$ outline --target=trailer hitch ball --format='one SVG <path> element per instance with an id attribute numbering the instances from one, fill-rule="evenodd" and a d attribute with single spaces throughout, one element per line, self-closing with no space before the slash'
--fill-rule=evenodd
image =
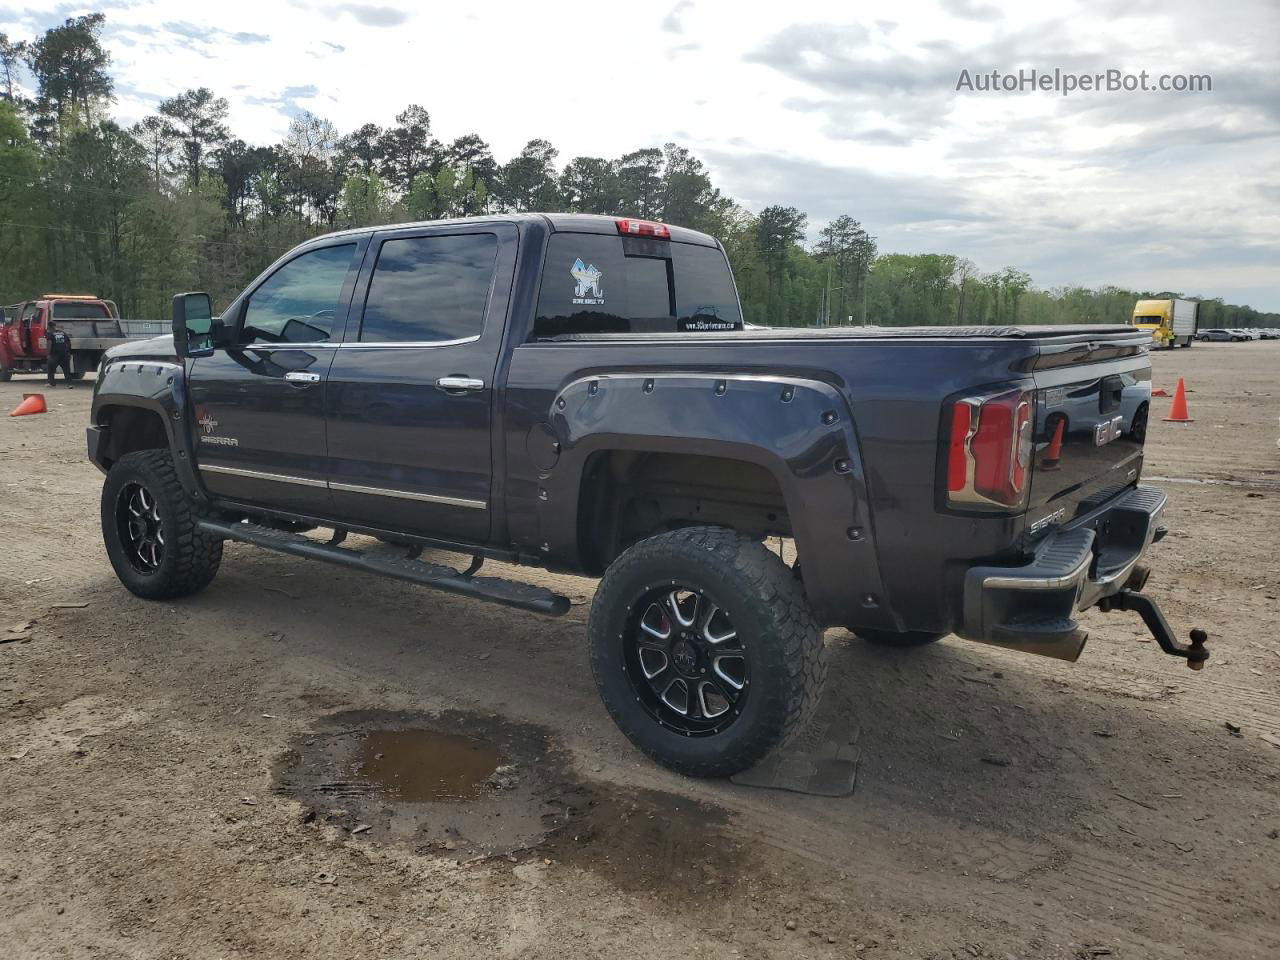
<path id="1" fill-rule="evenodd" d="M 1172 629 L 1153 600 L 1147 596 L 1129 589 L 1125 589 L 1101 600 L 1098 607 L 1104 612 L 1115 610 L 1137 612 L 1164 653 L 1185 658 L 1190 668 L 1199 672 L 1210 655 L 1206 645 L 1209 638 L 1205 630 L 1197 628 L 1190 631 L 1190 643 L 1186 645 L 1177 642 Z"/>
<path id="2" fill-rule="evenodd" d="M 1207 634 L 1204 630 L 1197 628 L 1190 631 L 1190 644 L 1189 651 L 1190 655 L 1187 660 L 1188 667 L 1193 670 L 1198 671 L 1203 669 L 1207 654 L 1205 647 L 1207 639 Z"/>

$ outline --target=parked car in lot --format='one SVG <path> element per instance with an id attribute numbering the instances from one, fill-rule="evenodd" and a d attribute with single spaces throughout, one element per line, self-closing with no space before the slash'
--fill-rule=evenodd
<path id="1" fill-rule="evenodd" d="M 1232 342 L 1246 339 L 1237 333 L 1227 329 L 1214 328 L 1198 331 L 1195 338 L 1204 341 L 1217 341 Z"/>
<path id="2" fill-rule="evenodd" d="M 523 214 L 345 231 L 309 241 L 274 263 L 215 319 L 206 293 L 175 296 L 172 336 L 112 350 L 99 376 L 88 431 L 88 457 L 105 472 L 100 518 L 110 564 L 129 591 L 156 601 L 198 592 L 214 578 L 228 539 L 549 615 L 564 614 L 570 600 L 545 588 L 475 574 L 490 559 L 600 577 L 588 624 L 593 680 L 614 721 L 643 752 L 686 775 L 727 775 L 750 766 L 804 725 L 825 679 L 823 627 L 843 626 L 871 642 L 909 648 L 954 633 L 969 640 L 1075 661 L 1087 639 L 1076 614 L 1091 607 L 1139 612 L 1162 648 L 1198 668 L 1208 656 L 1202 631 L 1180 645 L 1144 588 L 1147 549 L 1164 535 L 1165 493 L 1140 483 L 1151 390 L 1150 333 L 1122 326 L 745 329 L 729 265 L 717 240 L 692 230 L 628 218 Z M 425 548 L 471 555 L 465 570 L 420 558 Z M 792 537 L 799 559 L 790 567 L 766 543 Z M 382 545 L 361 550 L 344 543 L 350 533 L 373 535 Z"/>
<path id="3" fill-rule="evenodd" d="M 1263 340 L 1280 340 L 1280 329 L 1273 328 L 1259 329 L 1259 337 Z"/>

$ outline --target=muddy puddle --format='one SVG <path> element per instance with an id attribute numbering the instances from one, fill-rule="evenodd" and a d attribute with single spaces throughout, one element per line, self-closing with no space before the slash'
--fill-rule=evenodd
<path id="1" fill-rule="evenodd" d="M 710 896 L 738 879 L 744 850 L 727 830 L 728 814 L 724 809 L 674 794 L 624 788 L 579 777 L 542 729 L 507 722 L 496 716 L 454 712 L 432 715 L 378 711 L 346 711 L 319 720 L 313 732 L 297 738 L 275 767 L 275 792 L 303 802 L 306 822 L 343 830 L 364 843 L 390 843 L 469 864 L 496 858 L 536 863 L 548 860 L 593 871 L 623 889 L 646 890 L 660 896 Z"/>
<path id="2" fill-rule="evenodd" d="M 353 770 L 353 776 L 367 783 L 389 799 L 399 802 L 418 803 L 461 801 L 476 797 L 497 771 L 500 761 L 498 750 L 494 745 L 471 737 L 419 728 L 412 729 L 372 730 L 363 736 Z"/>

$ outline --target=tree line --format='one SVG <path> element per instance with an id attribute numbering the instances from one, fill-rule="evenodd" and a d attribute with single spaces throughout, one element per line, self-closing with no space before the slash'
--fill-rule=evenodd
<path id="1" fill-rule="evenodd" d="M 1011 267 L 985 274 L 962 255 L 880 253 L 875 239 L 852 214 L 838 217 L 817 231 L 817 242 L 807 245 L 808 217 L 794 207 L 772 205 L 751 213 L 716 188 L 702 162 L 677 143 L 645 147 L 615 158 L 580 156 L 565 160 L 548 140 L 532 139 L 513 157 L 501 163 L 478 132 L 440 139 L 424 106 L 409 103 L 386 128 L 370 122 L 344 133 L 323 117 L 302 111 L 276 145 L 253 145 L 234 135 L 227 100 L 208 88 L 188 89 L 160 102 L 157 112 L 126 128 L 112 118 L 111 55 L 101 42 L 106 16 L 96 13 L 69 19 L 27 43 L 0 34 L 0 303 L 14 302 L 48 290 L 87 291 L 115 299 L 126 316 L 162 319 L 173 291 L 203 288 L 224 304 L 276 257 L 304 239 L 335 229 L 513 211 L 577 212 L 633 216 L 678 224 L 711 233 L 726 245 L 748 322 L 777 326 L 1125 322 L 1137 298 L 1163 295 L 1109 287 L 1037 289 L 1027 273 Z M 1202 326 L 1277 325 L 1280 315 L 1210 300 L 1202 309 Z"/>

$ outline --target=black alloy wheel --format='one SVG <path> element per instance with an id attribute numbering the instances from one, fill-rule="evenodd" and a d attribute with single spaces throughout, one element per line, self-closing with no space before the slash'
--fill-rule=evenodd
<path id="1" fill-rule="evenodd" d="M 164 558 L 165 534 L 157 500 L 142 484 L 134 482 L 122 487 L 117 497 L 116 517 L 120 542 L 126 546 L 126 555 L 134 569 L 143 574 L 153 574 L 160 569 Z"/>
<path id="2" fill-rule="evenodd" d="M 632 610 L 624 654 L 627 678 L 643 709 L 663 726 L 687 736 L 707 736 L 722 732 L 738 718 L 746 703 L 751 678 L 748 652 L 726 612 L 697 585 L 667 582 L 647 589 Z"/>

